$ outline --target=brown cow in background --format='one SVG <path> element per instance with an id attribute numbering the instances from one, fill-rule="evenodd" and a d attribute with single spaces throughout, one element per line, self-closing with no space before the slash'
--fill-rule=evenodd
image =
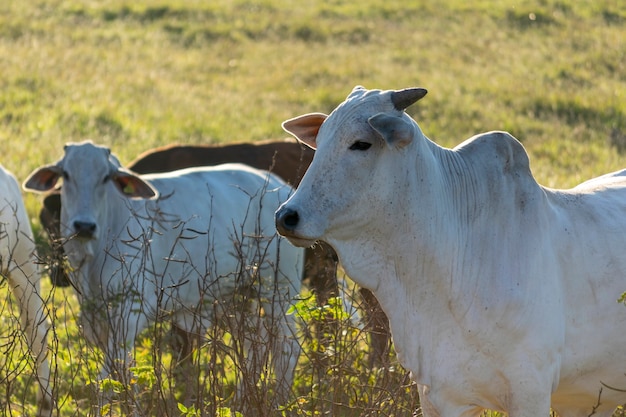
<path id="1" fill-rule="evenodd" d="M 315 151 L 291 139 L 282 141 L 266 141 L 254 143 L 242 143 L 219 146 L 201 145 L 169 145 L 144 152 L 127 165 L 128 169 L 140 174 L 166 172 L 190 167 L 215 165 L 224 163 L 237 162 L 273 172 L 294 187 L 298 186 L 313 158 Z M 337 255 L 331 247 L 322 241 L 312 248 L 308 248 L 305 253 L 305 275 L 320 304 L 325 305 L 330 297 L 338 296 L 337 271 Z M 40 214 L 40 222 L 50 236 L 52 253 L 48 272 L 54 285 L 61 286 L 69 286 L 70 282 L 64 268 L 64 254 L 60 237 L 60 219 L 61 203 L 59 191 L 46 196 Z M 365 306 L 366 324 L 371 336 L 372 351 L 371 360 L 372 364 L 383 365 L 389 349 L 390 337 L 387 319 L 370 290 L 360 289 Z"/>

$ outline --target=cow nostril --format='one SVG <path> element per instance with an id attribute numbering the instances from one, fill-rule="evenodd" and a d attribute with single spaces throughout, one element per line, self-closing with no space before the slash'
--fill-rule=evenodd
<path id="1" fill-rule="evenodd" d="M 299 220 L 299 216 L 297 211 L 292 209 L 284 209 L 278 214 L 277 223 L 279 229 L 290 231 L 294 230 L 298 224 Z"/>
<path id="2" fill-rule="evenodd" d="M 289 211 L 284 217 L 284 224 L 289 227 L 292 228 L 296 227 L 299 221 L 299 216 L 297 212 L 295 211 Z"/>
<path id="3" fill-rule="evenodd" d="M 91 222 L 75 221 L 73 224 L 75 232 L 78 237 L 89 238 L 93 237 L 94 233 L 96 229 L 96 224 Z"/>

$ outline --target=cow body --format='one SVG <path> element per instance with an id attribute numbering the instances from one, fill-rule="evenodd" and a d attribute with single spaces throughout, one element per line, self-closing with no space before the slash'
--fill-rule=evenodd
<path id="1" fill-rule="evenodd" d="M 273 140 L 254 143 L 236 143 L 219 146 L 187 145 L 170 145 L 152 149 L 141 154 L 134 160 L 128 164 L 128 168 L 138 173 L 158 173 L 191 167 L 215 165 L 234 162 L 248 165 L 258 169 L 269 170 L 281 178 L 293 187 L 297 187 L 301 179 L 313 158 L 314 150 L 292 140 Z"/>
<path id="2" fill-rule="evenodd" d="M 139 174 L 164 173 L 191 167 L 212 166 L 227 163 L 241 163 L 263 170 L 269 170 L 294 187 L 298 185 L 314 154 L 313 150 L 295 141 L 288 140 L 282 141 L 275 140 L 256 143 L 237 143 L 220 146 L 202 145 L 169 145 L 148 150 L 140 155 L 127 165 L 127 169 Z M 53 284 L 64 287 L 70 285 L 63 267 L 63 249 L 60 244 L 60 215 L 61 209 L 60 186 L 45 196 L 39 215 L 40 221 L 51 239 L 52 255 L 49 260 L 49 274 Z M 325 246 L 315 250 L 307 250 L 307 264 L 308 276 L 312 276 L 314 281 L 327 298 L 329 293 L 336 292 L 336 280 L 335 271 L 336 257 L 332 249 Z"/>
<path id="3" fill-rule="evenodd" d="M 511 417 L 547 416 L 551 407 L 562 416 L 610 415 L 617 406 L 626 402 L 626 394 L 607 387 L 626 388 L 626 306 L 615 302 L 626 288 L 626 172 L 617 172 L 582 184 L 572 190 L 554 190 L 540 186 L 531 175 L 528 157 L 520 142 L 505 132 L 492 132 L 476 136 L 453 149 L 445 149 L 428 140 L 404 109 L 424 95 L 426 90 L 381 91 L 358 88 L 330 115 L 308 114 L 283 123 L 286 130 L 317 149 L 315 157 L 297 192 L 277 212 L 277 228 L 294 243 L 305 246 L 320 238 L 335 248 L 349 277 L 373 291 L 388 316 L 399 360 L 410 370 L 419 387 L 424 416 L 471 416 L 486 408 L 508 412 Z"/>
<path id="4" fill-rule="evenodd" d="M 234 302 L 237 294 L 251 291 L 258 296 L 256 306 L 241 305 L 241 313 L 260 318 L 257 308 L 265 310 L 265 329 L 274 329 L 276 351 L 273 358 L 278 381 L 277 399 L 283 400 L 287 396 L 300 346 L 293 336 L 293 317 L 284 315 L 293 297 L 299 293 L 304 252 L 278 237 L 273 226 L 273 212 L 289 194 L 292 188 L 268 173 L 237 164 L 191 169 L 140 177 L 121 168 L 108 149 L 86 142 L 66 146 L 65 156 L 58 163 L 38 169 L 25 181 L 25 189 L 47 191 L 63 175 L 61 223 L 61 233 L 66 240 L 64 247 L 74 271 L 74 281 L 81 306 L 81 320 L 88 339 L 102 347 L 106 354 L 102 377 L 114 373 L 123 374 L 136 336 L 152 321 L 165 319 L 189 333 L 203 335 L 209 327 L 239 312 Z"/>
<path id="5" fill-rule="evenodd" d="M 19 184 L 13 175 L 0 166 L 0 276 L 8 278 L 9 284 L 18 303 L 22 329 L 35 360 L 37 377 L 40 387 L 38 395 L 38 416 L 51 416 L 53 406 L 51 393 L 49 365 L 47 359 L 47 339 L 48 325 L 45 304 L 40 293 L 40 275 L 35 250 L 35 244 L 28 216 L 21 196 Z"/>
<path id="6" fill-rule="evenodd" d="M 237 143 L 222 145 L 170 145 L 148 150 L 140 155 L 127 165 L 127 168 L 139 174 L 162 173 L 190 167 L 209 166 L 226 163 L 242 163 L 258 169 L 268 170 L 277 175 L 293 187 L 297 187 L 303 175 L 313 159 L 314 150 L 292 139 L 263 141 L 255 143 Z M 330 297 L 340 296 L 337 279 L 337 256 L 333 249 L 322 241 L 318 244 L 305 250 L 305 277 L 307 277 L 320 305 L 326 305 Z M 57 189 L 45 196 L 39 219 L 51 238 L 52 254 L 49 260 L 49 275 L 55 285 L 68 286 L 70 283 L 62 266 L 64 254 L 61 244 L 59 223 L 61 210 L 60 191 Z M 390 337 L 387 319 L 369 290 L 361 289 L 365 308 L 372 347 L 370 363 L 380 365 L 385 364 L 387 360 Z"/>

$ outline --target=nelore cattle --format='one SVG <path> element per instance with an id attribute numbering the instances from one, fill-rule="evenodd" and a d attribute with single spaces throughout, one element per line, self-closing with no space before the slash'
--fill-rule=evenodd
<path id="1" fill-rule="evenodd" d="M 35 244 L 28 216 L 24 206 L 18 182 L 13 175 L 0 165 L 0 276 L 8 279 L 10 287 L 18 303 L 21 324 L 25 337 L 33 356 L 36 367 L 36 376 L 39 384 L 38 397 L 38 416 L 51 416 L 53 405 L 51 390 L 49 364 L 47 358 L 47 347 L 48 318 L 45 307 L 45 303 L 40 294 L 40 273 L 35 252 Z"/>
<path id="2" fill-rule="evenodd" d="M 626 170 L 606 175 L 563 191 L 539 186 L 531 173 L 528 156 L 522 144 L 508 133 L 495 131 L 474 136 L 453 149 L 444 148 L 427 139 L 416 122 L 404 110 L 427 94 L 421 87 L 395 91 L 367 90 L 358 86 L 330 115 L 312 113 L 283 122 L 284 129 L 317 150 L 313 161 L 295 194 L 277 211 L 277 229 L 296 245 L 307 246 L 320 239 L 334 247 L 347 274 L 361 285 L 372 290 L 387 315 L 400 361 L 410 370 L 418 386 L 424 416 L 474 416 L 486 408 L 506 412 L 512 417 L 548 416 L 551 406 L 561 417 L 609 416 L 626 398 L 626 305 L 616 302 L 626 287 Z"/>
<path id="3" fill-rule="evenodd" d="M 26 190 L 45 192 L 51 190 L 61 178 L 61 231 L 81 309 L 81 321 L 87 338 L 105 351 L 105 362 L 100 376 L 116 375 L 124 379 L 136 336 L 153 321 L 168 320 L 176 327 L 190 334 L 201 336 L 214 324 L 225 324 L 244 345 L 249 341 L 251 329 L 256 328 L 264 341 L 271 335 L 273 343 L 257 343 L 247 346 L 246 351 L 260 351 L 259 355 L 239 366 L 251 368 L 246 377 L 258 375 L 265 349 L 272 345 L 272 360 L 276 377 L 276 400 L 279 404 L 287 398 L 300 348 L 293 334 L 295 317 L 285 313 L 300 290 L 304 252 L 278 236 L 274 226 L 274 212 L 293 190 L 275 175 L 240 164 L 228 164 L 140 176 L 123 168 L 107 148 L 88 142 L 67 144 L 63 157 L 58 162 L 36 169 L 23 184 Z M 243 298 L 242 307 L 236 303 Z"/>
<path id="4" fill-rule="evenodd" d="M 223 146 L 203 146 L 169 145 L 144 152 L 127 165 L 127 169 L 139 174 L 162 173 L 190 167 L 209 166 L 233 162 L 245 164 L 258 169 L 269 170 L 294 187 L 298 185 L 313 157 L 313 150 L 294 141 L 266 141 L 253 144 L 249 143 L 232 144 Z M 61 208 L 60 190 L 54 190 L 44 198 L 44 203 L 40 211 L 40 221 L 50 236 L 54 250 L 51 258 L 50 275 L 55 285 L 68 286 L 69 282 L 63 267 L 63 252 L 59 232 L 59 224 Z M 329 296 L 336 295 L 337 290 L 336 277 L 336 256 L 331 248 L 322 244 L 306 252 L 306 275 L 311 278 L 313 287 L 317 290 L 324 302 Z"/>
<path id="5" fill-rule="evenodd" d="M 167 172 L 188 167 L 205 166 L 234 162 L 246 164 L 258 169 L 269 170 L 294 187 L 298 186 L 313 158 L 314 150 L 292 139 L 265 141 L 254 143 L 237 143 L 220 146 L 200 145 L 169 145 L 144 152 L 126 166 L 129 170 L 141 174 Z M 337 258 L 333 249 L 323 242 L 319 242 L 312 248 L 307 248 L 305 254 L 305 276 L 309 278 L 311 286 L 316 294 L 321 305 L 325 305 L 329 297 L 339 295 L 337 283 Z M 52 254 L 50 261 L 49 274 L 55 285 L 68 286 L 69 282 L 62 266 L 64 257 L 59 232 L 59 223 L 61 207 L 59 190 L 55 190 L 45 197 L 40 214 L 41 222 L 51 238 Z M 385 365 L 390 339 L 388 321 L 377 302 L 369 290 L 361 289 L 372 345 L 371 362 L 378 365 Z"/>

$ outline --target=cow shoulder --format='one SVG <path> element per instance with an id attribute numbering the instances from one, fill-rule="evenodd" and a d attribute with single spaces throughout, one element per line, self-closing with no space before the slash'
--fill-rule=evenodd
<path id="1" fill-rule="evenodd" d="M 530 175 L 530 166 L 528 154 L 522 144 L 509 133 L 500 131 L 493 131 L 474 136 L 467 141 L 457 147 L 456 150 L 465 154 L 475 160 L 479 160 L 484 165 L 496 170 L 502 174 L 511 174 L 518 175 L 523 174 Z"/>
<path id="2" fill-rule="evenodd" d="M 511 202 L 515 200 L 516 206 L 522 209 L 531 201 L 537 201 L 541 188 L 532 175 L 528 154 L 522 144 L 509 133 L 498 131 L 493 131 L 474 136 L 454 149 L 461 154 L 473 171 L 477 180 L 483 184 L 483 191 L 489 196 L 491 201 L 496 198 Z"/>

